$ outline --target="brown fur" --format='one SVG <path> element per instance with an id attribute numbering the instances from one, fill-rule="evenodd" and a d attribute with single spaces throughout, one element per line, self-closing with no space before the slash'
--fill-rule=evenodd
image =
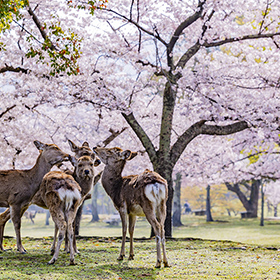
<path id="1" fill-rule="evenodd" d="M 74 171 L 72 175 L 74 179 L 79 185 L 81 189 L 81 194 L 83 199 L 82 202 L 92 188 L 94 177 L 94 173 L 95 155 L 90 156 L 83 156 L 78 159 L 74 157 L 70 157 L 70 160 L 74 167 Z M 44 185 L 42 185 L 39 190 L 35 195 L 32 201 L 32 203 L 44 208 L 48 210 L 48 206 L 45 203 L 44 199 L 45 193 Z M 58 230 L 56 226 L 54 234 L 54 239 L 53 244 L 51 250 L 54 254 L 56 241 Z M 75 252 L 78 252 L 76 246 L 76 239 L 74 234 L 73 243 Z M 63 184 L 59 181 L 54 180 L 52 185 L 54 189 L 57 184 Z M 66 251 L 69 246 L 67 238 L 65 241 L 66 245 Z M 72 186 L 69 182 L 68 187 Z M 67 183 L 65 178 L 65 184 Z M 64 175 L 69 175 L 68 173 Z M 64 177 L 67 178 L 69 177 Z"/>
<path id="2" fill-rule="evenodd" d="M 68 242 L 70 250 L 70 264 L 74 264 L 74 259 L 73 236 L 74 238 L 73 224 L 76 214 L 77 210 L 80 205 L 82 201 L 81 189 L 78 183 L 74 179 L 71 175 L 66 174 L 60 171 L 51 171 L 45 175 L 41 184 L 40 189 L 41 198 L 44 203 L 49 210 L 56 227 L 58 228 L 59 234 L 57 245 L 54 251 L 54 254 L 52 258 L 49 262 L 49 264 L 54 264 L 58 257 L 60 247 L 66 233 L 67 231 Z M 60 193 L 65 195 L 65 199 L 61 198 Z M 66 199 L 68 193 L 70 199 Z"/>
<path id="3" fill-rule="evenodd" d="M 157 260 L 156 267 L 160 267 L 162 259 L 161 254 L 160 244 L 162 245 L 164 266 L 168 266 L 168 261 L 166 255 L 165 243 L 164 224 L 166 216 L 166 204 L 168 191 L 166 180 L 157 173 L 152 171 L 146 170 L 142 173 L 138 175 L 123 176 L 122 178 L 121 174 L 127 160 L 134 158 L 138 154 L 128 150 L 124 151 L 117 147 L 109 149 L 105 148 L 95 147 L 93 150 L 105 165 L 102 177 L 102 184 L 106 192 L 111 198 L 120 214 L 122 222 L 122 243 L 119 260 L 122 260 L 125 254 L 125 242 L 127 227 L 127 215 L 129 220 L 130 246 L 130 252 L 129 259 L 133 259 L 134 255 L 133 248 L 133 234 L 136 220 L 136 216 L 145 216 L 153 228 L 156 236 L 157 244 Z"/>
<path id="4" fill-rule="evenodd" d="M 63 161 L 68 160 L 69 155 L 63 152 L 54 144 L 44 144 L 38 141 L 34 141 L 35 145 L 40 152 L 34 167 L 28 170 L 12 170 L 0 171 L 0 207 L 11 207 L 0 215 L 0 250 L 3 250 L 3 233 L 6 222 L 11 218 L 13 222 L 16 234 L 17 244 L 17 250 L 21 253 L 25 253 L 26 251 L 23 247 L 21 241 L 20 229 L 21 225 L 21 218 L 28 207 L 33 197 L 39 188 L 39 187 L 44 175 L 56 164 L 60 163 Z"/>

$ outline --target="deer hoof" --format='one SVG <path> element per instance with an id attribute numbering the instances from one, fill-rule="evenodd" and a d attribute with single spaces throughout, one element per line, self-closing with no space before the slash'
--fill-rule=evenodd
<path id="1" fill-rule="evenodd" d="M 134 255 L 130 255 L 128 259 L 129 260 L 134 260 Z"/>
<path id="2" fill-rule="evenodd" d="M 27 254 L 26 250 L 24 249 L 22 250 L 16 250 L 21 254 Z"/>
<path id="3" fill-rule="evenodd" d="M 55 263 L 56 259 L 51 259 L 48 263 L 48 265 L 53 265 Z"/>
<path id="4" fill-rule="evenodd" d="M 156 264 L 155 268 L 160 268 L 161 266 L 161 262 L 158 261 Z"/>
<path id="5" fill-rule="evenodd" d="M 124 256 L 122 255 L 120 255 L 117 259 L 118 261 L 122 261 Z"/>
<path id="6" fill-rule="evenodd" d="M 167 263 L 169 262 L 164 262 L 164 267 L 172 267 Z"/>
<path id="7" fill-rule="evenodd" d="M 76 265 L 74 260 L 70 260 L 70 265 Z"/>

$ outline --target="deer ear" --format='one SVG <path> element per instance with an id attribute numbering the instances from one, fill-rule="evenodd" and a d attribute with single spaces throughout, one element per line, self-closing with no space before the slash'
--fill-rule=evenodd
<path id="1" fill-rule="evenodd" d="M 130 157 L 129 156 L 128 160 L 131 160 L 139 154 L 136 152 L 131 152 Z"/>
<path id="2" fill-rule="evenodd" d="M 98 158 L 96 158 L 94 162 L 94 166 L 96 167 L 100 165 L 101 164 L 101 160 Z"/>
<path id="3" fill-rule="evenodd" d="M 72 141 L 68 139 L 68 142 L 72 152 L 75 152 L 78 148 L 78 146 L 72 142 Z"/>
<path id="4" fill-rule="evenodd" d="M 121 155 L 122 156 L 124 160 L 128 160 L 131 154 L 131 151 L 130 150 L 126 150 L 122 152 Z"/>
<path id="5" fill-rule="evenodd" d="M 89 147 L 89 143 L 85 141 L 82 145 L 83 146 Z"/>
<path id="6" fill-rule="evenodd" d="M 77 158 L 74 156 L 69 155 L 69 160 L 73 166 L 74 167 L 78 166 L 77 165 Z"/>
<path id="7" fill-rule="evenodd" d="M 46 146 L 47 145 L 37 140 L 36 140 L 33 142 L 37 149 L 41 151 L 43 151 Z"/>

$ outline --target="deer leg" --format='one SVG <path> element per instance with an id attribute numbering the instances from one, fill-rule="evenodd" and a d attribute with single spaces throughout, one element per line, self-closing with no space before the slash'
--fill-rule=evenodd
<path id="1" fill-rule="evenodd" d="M 4 251 L 3 244 L 4 229 L 5 227 L 6 222 L 10 219 L 10 210 L 8 207 L 4 212 L 0 214 L 0 251 Z"/>
<path id="2" fill-rule="evenodd" d="M 23 210 L 23 213 L 21 207 L 17 205 L 12 205 L 14 206 L 10 206 L 11 218 L 14 225 L 14 230 L 15 228 L 17 247 L 17 251 L 23 254 L 27 252 L 26 251 L 22 245 L 21 238 L 20 227 L 21 229 L 21 217 L 24 212 Z M 27 209 L 26 207 L 25 211 Z"/>
<path id="3" fill-rule="evenodd" d="M 70 265 L 74 265 L 75 264 L 74 257 L 75 252 L 74 249 L 73 243 L 73 239 L 75 235 L 73 226 L 75 218 L 75 211 L 70 211 L 68 215 L 67 228 L 67 232 L 68 240 L 70 255 Z"/>
<path id="4" fill-rule="evenodd" d="M 119 211 L 121 219 L 122 225 L 122 241 L 120 254 L 117 260 L 123 260 L 123 259 L 125 255 L 125 244 L 126 240 L 127 224 L 127 215 L 126 208 L 121 208 Z"/>
<path id="5" fill-rule="evenodd" d="M 161 234 L 161 226 L 156 217 L 154 214 L 154 211 L 150 211 L 153 209 L 144 209 L 143 207 L 143 210 L 149 223 L 150 223 L 153 228 L 155 234 L 156 240 L 156 245 L 157 257 L 156 268 L 160 268 L 161 266 L 162 259 L 161 256 L 161 248 L 160 246 L 162 241 Z"/>
<path id="6" fill-rule="evenodd" d="M 136 221 L 136 216 L 134 215 L 129 215 L 129 226 L 130 242 L 130 251 L 129 258 L 127 259 L 131 260 L 135 259 L 134 258 L 133 239 L 134 230 Z"/>
<path id="7" fill-rule="evenodd" d="M 169 267 L 168 261 L 166 253 L 165 239 L 165 235 L 164 224 L 166 217 L 166 204 L 163 202 L 160 206 L 160 210 L 158 212 L 158 220 L 160 224 L 160 232 L 161 240 L 163 255 L 163 261 L 164 267 Z"/>
<path id="8" fill-rule="evenodd" d="M 58 228 L 56 224 L 55 223 L 54 235 L 53 242 L 51 248 L 51 255 L 53 255 L 54 254 L 57 240 Z"/>
<path id="9" fill-rule="evenodd" d="M 58 257 L 60 248 L 62 243 L 64 239 L 65 234 L 67 225 L 66 221 L 64 219 L 64 213 L 59 209 L 57 212 L 56 209 L 49 209 L 53 220 L 55 224 L 58 228 L 59 233 L 58 235 L 58 239 L 54 254 L 52 258 L 48 263 L 49 264 L 54 264 Z"/>

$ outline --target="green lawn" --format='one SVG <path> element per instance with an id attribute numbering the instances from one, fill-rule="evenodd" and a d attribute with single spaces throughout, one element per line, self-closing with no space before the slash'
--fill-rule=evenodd
<path id="1" fill-rule="evenodd" d="M 264 227 L 259 226 L 259 219 L 240 219 L 240 216 L 236 217 L 218 217 L 216 222 L 207 223 L 205 217 L 199 217 L 192 215 L 182 215 L 182 221 L 185 226 L 174 228 L 173 231 L 173 237 L 178 238 L 184 238 L 188 237 L 215 240 L 228 240 L 238 242 L 242 242 L 254 245 L 267 245 L 276 246 L 280 245 L 280 220 L 267 220 Z M 87 215 L 84 215 L 82 221 L 80 232 L 81 236 L 117 237 L 121 237 L 121 223 L 117 226 L 110 226 L 102 221 L 107 217 L 101 216 L 100 222 L 94 223 L 90 223 L 91 216 Z M 34 220 L 36 222 L 33 224 L 23 216 L 22 221 L 22 236 L 29 237 L 47 237 L 53 235 L 53 224 L 51 220 L 50 226 L 45 226 L 45 214 L 37 214 Z M 136 222 L 135 238 L 150 237 L 150 225 L 143 217 Z M 7 223 L 4 234 L 10 236 L 15 236 L 15 235 L 12 223 Z"/>
<path id="2" fill-rule="evenodd" d="M 149 237 L 150 227 L 144 219 L 137 222 L 135 246 L 135 260 L 131 261 L 125 260 L 121 262 L 117 261 L 120 247 L 121 226 L 110 226 L 103 222 L 90 223 L 90 216 L 84 216 L 81 227 L 81 233 L 83 237 L 78 239 L 77 244 L 81 254 L 75 256 L 76 266 L 69 266 L 69 255 L 61 251 L 57 262 L 52 266 L 46 265 L 50 258 L 50 248 L 52 241 L 53 225 L 44 227 L 45 215 L 41 214 L 36 216 L 34 225 L 24 218 L 22 228 L 23 244 L 29 253 L 22 255 L 16 252 L 15 238 L 4 238 L 5 252 L 0 253 L 0 279 L 43 279 L 47 280 L 101 279 L 148 279 L 270 279 L 280 279 L 280 270 L 279 266 L 280 258 L 280 242 L 278 237 L 280 233 L 280 223 L 276 221 L 266 221 L 264 227 L 259 227 L 259 219 L 250 219 L 242 220 L 238 217 L 219 217 L 219 221 L 211 223 L 205 223 L 205 217 L 197 217 L 184 215 L 182 220 L 185 226 L 178 228 L 174 228 L 173 239 L 168 239 L 166 243 L 169 262 L 172 267 L 158 269 L 154 268 L 156 260 L 155 243 L 154 239 L 142 239 L 142 237 Z M 11 223 L 8 223 L 4 235 L 14 236 L 14 231 Z M 130 244 L 126 241 L 126 253 Z"/>

